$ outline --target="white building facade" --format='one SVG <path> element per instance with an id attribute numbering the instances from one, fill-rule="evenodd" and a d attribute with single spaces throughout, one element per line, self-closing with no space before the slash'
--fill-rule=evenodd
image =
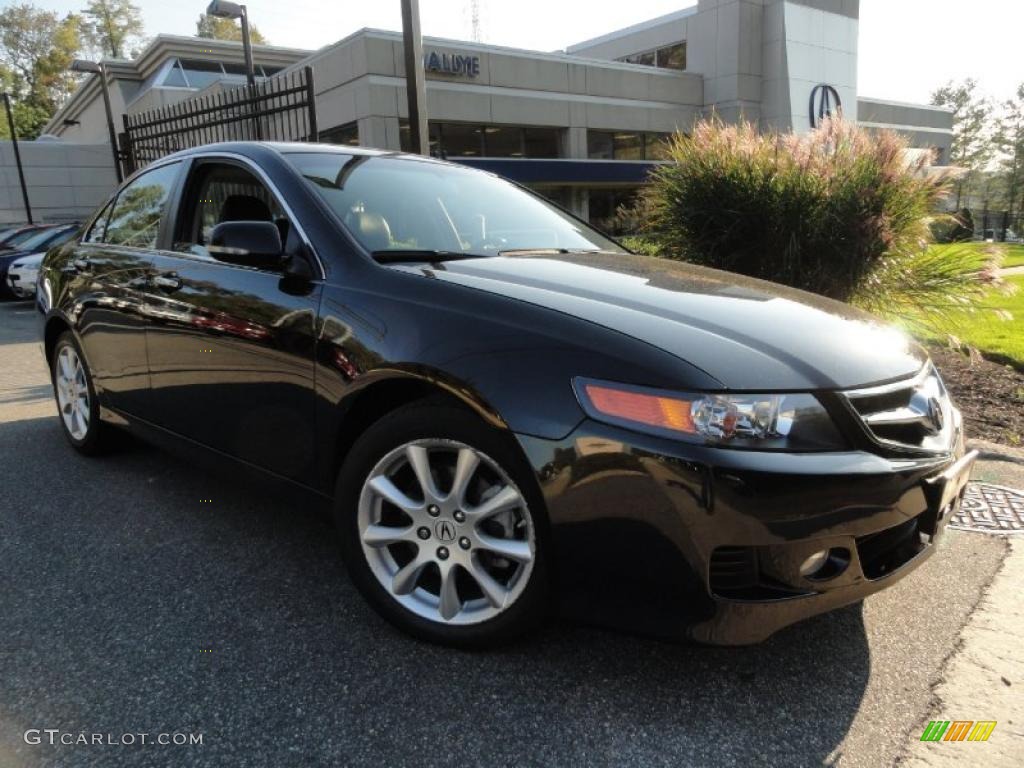
<path id="1" fill-rule="evenodd" d="M 687 132 L 696 120 L 714 114 L 727 121 L 746 119 L 766 130 L 806 132 L 824 113 L 841 114 L 873 130 L 888 128 L 903 134 L 912 147 L 933 149 L 938 165 L 947 162 L 952 136 L 952 114 L 946 109 L 876 100 L 857 94 L 858 0 L 700 0 L 691 7 L 549 53 L 425 37 L 424 42 L 431 153 L 491 170 L 537 189 L 594 222 L 611 227 L 613 212 L 642 186 L 653 164 L 663 157 L 664 140 L 675 131 Z M 260 76 L 307 66 L 313 67 L 320 141 L 400 150 L 409 148 L 403 43 L 398 32 L 364 29 L 315 52 L 254 46 Z M 133 113 L 188 98 L 215 84 L 241 82 L 239 44 L 159 36 L 137 61 L 111 64 L 115 111 Z M 103 141 L 105 130 L 95 76 L 58 113 L 45 130 L 72 141 Z"/>

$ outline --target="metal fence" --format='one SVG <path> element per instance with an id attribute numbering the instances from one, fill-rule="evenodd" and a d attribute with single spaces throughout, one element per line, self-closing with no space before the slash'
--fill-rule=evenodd
<path id="1" fill-rule="evenodd" d="M 312 67 L 307 67 L 264 80 L 256 84 L 191 98 L 170 106 L 124 116 L 124 132 L 120 135 L 126 175 L 158 159 L 181 149 L 224 141 L 260 140 L 317 142 L 318 133 Z"/>

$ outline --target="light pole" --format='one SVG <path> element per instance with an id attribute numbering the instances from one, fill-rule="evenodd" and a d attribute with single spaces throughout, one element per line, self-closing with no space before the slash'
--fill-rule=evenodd
<path id="1" fill-rule="evenodd" d="M 406 84 L 411 146 L 413 152 L 423 155 L 429 155 L 429 140 L 426 107 L 425 77 L 420 27 L 419 4 L 418 0 L 401 0 L 404 52 L 406 72 Z"/>
<path id="2" fill-rule="evenodd" d="M 121 160 L 114 124 L 107 82 L 106 69 L 102 62 L 94 62 L 82 59 L 77 59 L 72 62 L 71 70 L 75 72 L 97 74 L 99 76 L 104 105 L 110 144 L 113 154 L 116 177 L 119 185 L 123 180 Z"/>
<path id="3" fill-rule="evenodd" d="M 225 19 L 240 19 L 242 39 L 248 86 L 253 90 L 256 83 L 252 55 L 250 33 L 247 15 L 247 9 L 245 5 L 221 0 L 211 0 L 206 11 L 207 15 Z"/>
<path id="4" fill-rule="evenodd" d="M 27 223 L 32 224 L 33 220 L 29 198 L 17 139 L 16 130 L 11 107 L 9 93 L 3 92 L 2 97 L 9 127 L 13 151 L 19 178 L 27 221 Z"/>
<path id="5" fill-rule="evenodd" d="M 256 102 L 256 81 L 252 54 L 250 32 L 246 6 L 224 0 L 211 0 L 206 11 L 207 15 L 225 19 L 239 19 L 241 27 L 243 50 L 249 94 L 250 110 L 253 116 L 253 126 L 256 140 L 262 139 L 262 127 L 259 117 Z"/>

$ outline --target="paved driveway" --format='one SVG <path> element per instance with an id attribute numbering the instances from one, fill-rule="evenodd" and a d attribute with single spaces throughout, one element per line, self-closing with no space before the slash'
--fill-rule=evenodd
<path id="1" fill-rule="evenodd" d="M 856 606 L 791 627 L 760 646 L 740 650 L 684 646 L 556 624 L 528 642 L 499 652 L 467 653 L 426 646 L 396 633 L 364 606 L 340 565 L 330 525 L 318 509 L 257 485 L 211 473 L 143 445 L 103 459 L 80 458 L 63 443 L 34 334 L 34 311 L 25 305 L 0 304 L 0 654 L 0 766 L 142 766 L 491 765 L 812 766 L 838 757 L 844 766 L 890 766 L 911 735 L 916 738 L 944 661 L 954 650 L 960 628 L 1005 556 L 1003 540 L 951 531 L 941 552 L 901 584 Z M 27 729 L 57 729 L 72 735 L 189 733 L 202 735 L 202 746 L 76 745 L 25 744 Z"/>

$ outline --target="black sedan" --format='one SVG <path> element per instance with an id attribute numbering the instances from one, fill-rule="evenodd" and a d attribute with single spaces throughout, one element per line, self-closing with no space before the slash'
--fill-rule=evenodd
<path id="1" fill-rule="evenodd" d="M 552 610 L 588 621 L 726 645 L 760 641 L 787 623 L 864 598 L 904 576 L 928 557 L 961 496 L 975 456 L 965 455 L 960 417 L 927 355 L 900 333 L 849 307 L 777 285 L 631 253 L 559 208 L 493 175 L 422 157 L 330 146 L 238 143 L 207 146 L 163 158 L 129 179 L 75 240 L 45 257 L 37 292 L 45 350 L 66 439 L 85 455 L 103 451 L 115 427 L 261 471 L 332 500 L 346 562 L 356 586 L 384 617 L 420 638 L 466 646 L 502 642 L 530 628 Z"/>

